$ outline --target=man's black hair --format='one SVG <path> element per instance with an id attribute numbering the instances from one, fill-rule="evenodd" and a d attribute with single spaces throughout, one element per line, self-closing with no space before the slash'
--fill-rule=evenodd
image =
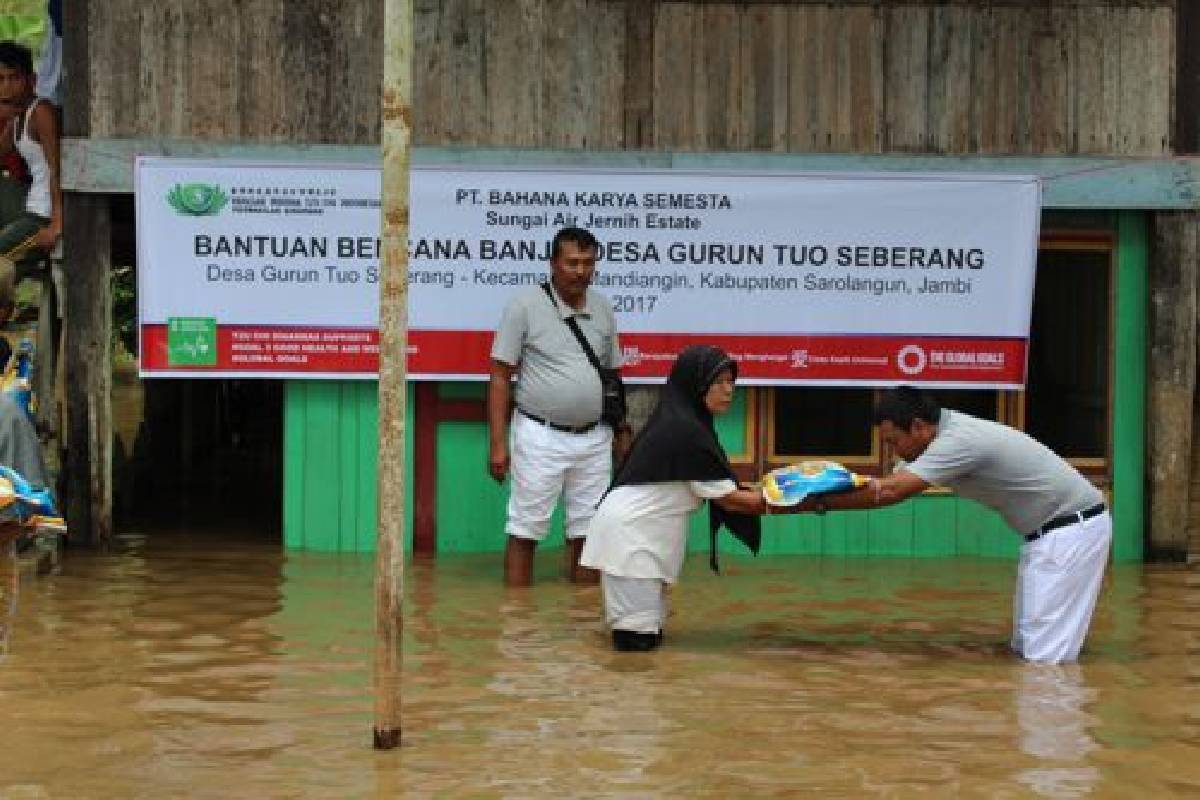
<path id="1" fill-rule="evenodd" d="M 28 47 L 10 40 L 0 41 L 0 65 L 16 70 L 24 75 L 33 75 L 34 71 L 32 55 Z"/>
<path id="2" fill-rule="evenodd" d="M 930 424 L 936 425 L 940 419 L 941 411 L 939 404 L 932 396 L 917 388 L 910 386 L 899 386 L 884 391 L 876 404 L 874 415 L 875 424 L 879 424 L 886 420 L 906 431 L 910 431 L 914 419 L 920 419 Z"/>
<path id="3" fill-rule="evenodd" d="M 557 258 L 560 254 L 562 243 L 569 242 L 576 244 L 580 250 L 592 250 L 599 256 L 599 243 L 592 233 L 585 229 L 577 227 L 564 227 L 558 231 L 552 242 L 551 259 Z"/>

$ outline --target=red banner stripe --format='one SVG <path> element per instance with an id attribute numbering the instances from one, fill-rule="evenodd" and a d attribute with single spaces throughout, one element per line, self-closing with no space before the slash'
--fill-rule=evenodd
<path id="1" fill-rule="evenodd" d="M 626 377 L 652 379 L 665 377 L 679 351 L 688 344 L 707 343 L 722 347 L 738 361 L 740 378 L 760 381 L 811 382 L 859 381 L 1020 385 L 1025 381 L 1026 341 L 1019 339 L 912 336 L 762 336 L 630 333 L 622 335 Z M 142 326 L 142 372 L 277 373 L 335 373 L 361 377 L 378 372 L 378 332 L 372 329 L 303 328 L 282 326 L 218 326 L 216 364 L 209 366 L 177 366 L 169 363 L 165 324 Z M 410 332 L 408 371 L 416 379 L 435 379 L 448 376 L 487 377 L 492 331 L 414 331 Z"/>

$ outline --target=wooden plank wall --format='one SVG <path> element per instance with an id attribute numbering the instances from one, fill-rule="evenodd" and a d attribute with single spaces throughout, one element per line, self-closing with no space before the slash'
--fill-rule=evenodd
<path id="1" fill-rule="evenodd" d="M 382 77 L 382 1 L 376 0 L 157 0 L 108 0 L 90 5 L 91 132 L 92 137 L 150 136 L 220 140 L 363 143 L 379 141 L 379 101 Z"/>
<path id="2" fill-rule="evenodd" d="M 884 0 L 741 2 L 640 0 L 415 0 L 415 143 L 421 145 L 698 151 L 1162 156 L 1174 151 L 1177 32 L 1180 0 Z M 107 0 L 88 3 L 89 94 L 80 129 L 95 138 L 136 137 L 221 141 L 350 144 L 378 144 L 383 0 Z M 1200 473 L 1193 467 L 1191 498 L 1200 498 Z M 1200 542 L 1200 515 L 1192 513 L 1193 535 Z"/>
<path id="3" fill-rule="evenodd" d="M 1170 150 L 1175 52 L 1175 3 L 1115 0 L 948 3 L 879 2 L 867 4 L 660 2 L 653 0 L 416 0 L 416 143 L 609 149 L 1160 155 Z M 377 0 L 109 0 L 91 5 L 91 136 L 142 136 L 345 144 L 377 142 L 383 4 Z"/>

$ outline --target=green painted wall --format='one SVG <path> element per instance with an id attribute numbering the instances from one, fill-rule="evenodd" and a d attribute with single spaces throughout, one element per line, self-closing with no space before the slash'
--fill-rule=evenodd
<path id="1" fill-rule="evenodd" d="M 378 436 L 378 386 L 376 381 L 289 381 L 286 386 L 284 405 L 284 476 L 283 523 L 285 547 L 321 551 L 374 551 L 376 534 L 376 519 Z M 407 488 L 409 514 L 405 524 L 406 548 L 411 548 L 412 524 L 412 481 Z M 406 474 L 412 475 L 412 435 L 406 437 Z M 406 431 L 413 431 L 411 404 L 406 415 Z"/>
<path id="2" fill-rule="evenodd" d="M 377 439 L 377 399 L 375 382 L 295 382 L 289 383 L 285 397 L 285 467 L 284 536 L 288 548 L 324 551 L 370 551 L 374 549 Z M 1015 557 L 1019 542 L 992 511 L 948 494 L 927 496 L 895 507 L 873 511 L 765 518 L 763 554 L 821 554 L 855 556 L 917 556 L 940 557 L 958 555 Z M 438 430 L 438 549 L 445 552 L 499 552 L 504 545 L 503 527 L 507 490 L 486 476 L 486 439 L 484 423 L 444 422 Z M 744 392 L 738 392 L 732 411 L 718 420 L 718 432 L 727 451 L 738 452 L 744 447 Z M 694 515 L 688 549 L 705 552 L 709 546 L 706 512 Z M 442 397 L 482 397 L 483 384 L 461 383 L 440 386 Z M 562 545 L 561 513 L 556 513 L 547 546 Z M 724 532 L 719 540 L 721 552 L 740 553 L 742 546 Z M 412 469 L 411 435 L 408 439 L 408 467 Z M 405 531 L 411 548 L 411 513 Z M 407 427 L 412 430 L 411 407 Z"/>
<path id="3" fill-rule="evenodd" d="M 438 548 L 448 551 L 477 552 L 500 551 L 504 544 L 503 526 L 506 513 L 507 487 L 499 485 L 486 476 L 484 468 L 487 452 L 485 423 L 456 422 L 440 424 L 438 435 L 439 460 L 438 467 Z M 718 432 L 728 453 L 742 452 L 745 447 L 745 393 L 739 391 L 729 412 L 716 420 Z M 445 398 L 484 398 L 484 383 L 450 383 L 439 386 L 440 395 Z M 561 546 L 563 542 L 561 507 L 553 517 L 547 546 Z"/>
<path id="4" fill-rule="evenodd" d="M 994 512 L 974 502 L 948 494 L 930 494 L 890 508 L 872 511 L 838 512 L 822 516 L 802 515 L 764 518 L 762 555 L 795 555 L 939 557 L 966 556 L 1016 558 L 1020 541 Z M 709 548 L 706 514 L 696 514 L 689 536 L 689 551 L 705 551 Z M 745 553 L 745 547 L 723 531 L 718 543 L 720 552 Z"/>
<path id="5" fill-rule="evenodd" d="M 373 551 L 376 527 L 377 387 L 374 381 L 297 381 L 288 383 L 285 400 L 284 538 L 288 548 L 334 551 Z M 932 557 L 965 556 L 1016 558 L 1020 540 L 993 511 L 951 494 L 929 494 L 891 508 L 869 511 L 765 518 L 762 554 L 805 554 Z M 1147 230 L 1145 214 L 1126 211 L 1117 216 L 1118 246 L 1116 276 L 1113 460 L 1114 560 L 1141 560 L 1144 522 L 1145 362 L 1147 298 Z M 438 432 L 437 517 L 438 549 L 445 552 L 498 552 L 503 549 L 506 490 L 486 476 L 486 432 L 484 423 L 441 423 Z M 744 392 L 739 391 L 732 411 L 717 420 L 718 433 L 729 453 L 744 450 Z M 438 387 L 442 397 L 482 398 L 483 383 L 446 383 Z M 688 549 L 703 552 L 709 545 L 705 513 L 693 518 Z M 547 546 L 562 544 L 561 512 L 556 514 Z M 719 543 L 722 552 L 741 553 L 743 546 L 724 533 Z M 407 467 L 412 475 L 412 435 L 407 436 Z M 405 529 L 411 547 L 411 510 Z M 406 425 L 411 433 L 413 416 L 410 404 Z M 412 480 L 407 487 L 411 509 Z"/>
<path id="6" fill-rule="evenodd" d="M 1118 242 L 1115 301 L 1115 373 L 1113 383 L 1114 424 L 1112 454 L 1114 535 L 1113 554 L 1114 561 L 1136 561 L 1143 557 L 1145 505 L 1144 481 L 1145 471 L 1145 442 L 1147 326 L 1148 302 L 1148 235 L 1146 214 L 1136 212 L 1123 212 L 1118 215 Z"/>

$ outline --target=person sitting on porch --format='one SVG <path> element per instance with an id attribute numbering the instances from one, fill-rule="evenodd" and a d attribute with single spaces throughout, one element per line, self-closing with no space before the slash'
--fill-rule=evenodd
<path id="1" fill-rule="evenodd" d="M 0 221 L 0 322 L 6 322 L 13 314 L 15 287 L 30 264 L 53 250 L 62 233 L 62 197 L 59 174 L 60 143 L 57 113 L 51 103 L 37 96 L 32 56 L 28 48 L 11 41 L 0 42 L 0 117 L 7 117 L 0 132 L 0 154 L 17 151 L 27 167 L 30 181 L 23 210 L 13 218 Z"/>

